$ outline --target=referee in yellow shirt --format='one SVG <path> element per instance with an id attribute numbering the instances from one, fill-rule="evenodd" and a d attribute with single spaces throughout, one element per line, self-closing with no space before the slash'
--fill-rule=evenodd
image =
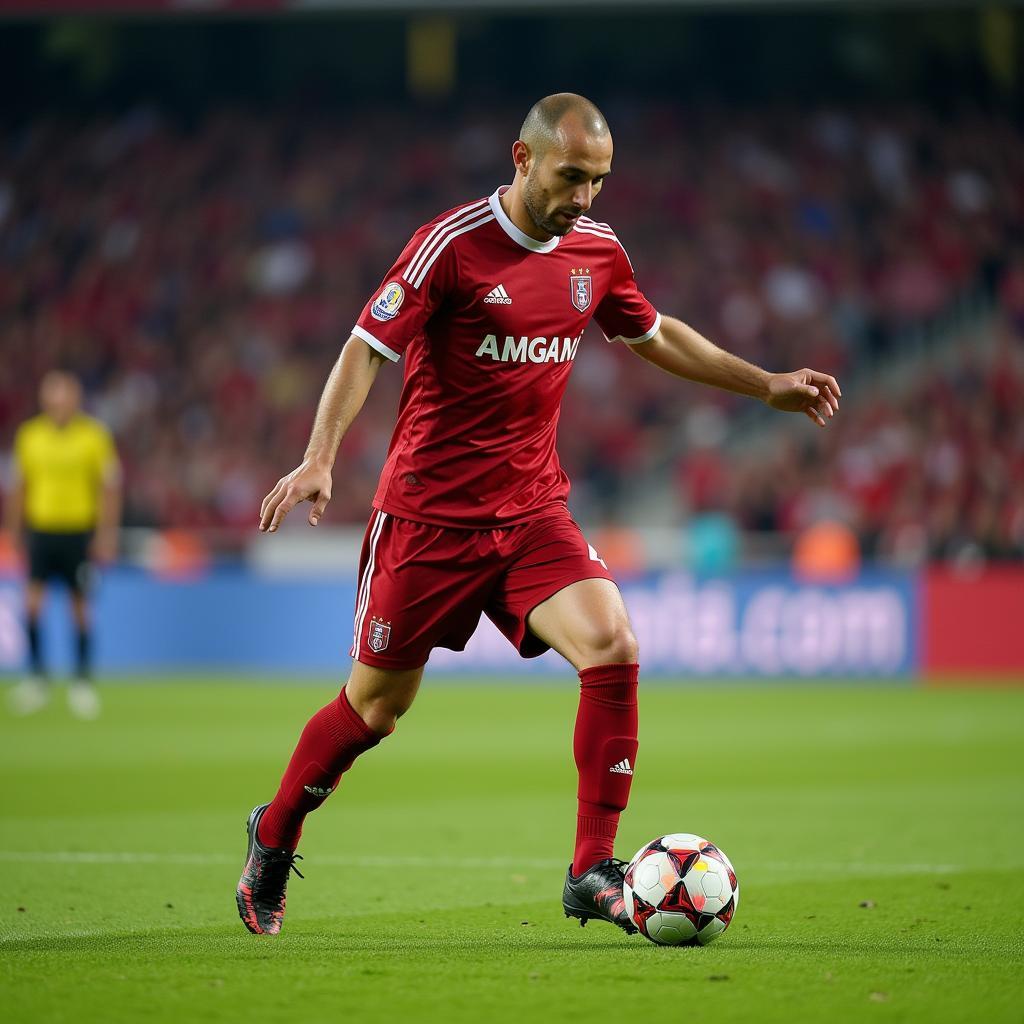
<path id="1" fill-rule="evenodd" d="M 51 688 L 43 656 L 39 624 L 47 583 L 56 578 L 68 586 L 76 631 L 76 675 L 68 691 L 69 708 L 81 718 L 96 718 L 101 706 L 91 676 L 91 630 L 89 600 L 90 561 L 107 562 L 115 557 L 121 506 L 120 466 L 110 433 L 100 422 L 80 412 L 82 394 L 79 382 L 68 373 L 52 372 L 45 376 L 40 387 L 41 414 L 23 423 L 16 433 L 14 451 L 14 484 L 5 506 L 5 525 L 14 544 L 27 546 L 29 577 L 27 587 L 27 629 L 29 653 L 29 674 L 11 693 L 12 708 L 23 715 L 41 709 L 49 700 Z"/>

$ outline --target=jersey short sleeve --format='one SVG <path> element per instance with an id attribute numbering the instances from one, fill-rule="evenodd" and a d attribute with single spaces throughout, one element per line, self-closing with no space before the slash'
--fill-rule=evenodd
<path id="1" fill-rule="evenodd" d="M 16 431 L 14 439 L 12 465 L 16 478 L 22 480 L 26 478 L 29 456 L 29 434 L 26 423 L 21 425 Z"/>
<path id="2" fill-rule="evenodd" d="M 92 446 L 97 474 L 100 480 L 109 483 L 118 482 L 120 475 L 120 465 L 112 435 L 106 427 L 97 422 L 94 429 Z"/>
<path id="3" fill-rule="evenodd" d="M 633 268 L 622 246 L 616 242 L 616 255 L 610 288 L 595 311 L 594 318 L 609 341 L 623 341 L 628 344 L 637 344 L 648 340 L 658 332 L 661 322 L 660 315 L 640 290 L 636 283 Z"/>
<path id="4" fill-rule="evenodd" d="M 381 354 L 396 362 L 409 345 L 422 331 L 426 323 L 441 306 L 455 279 L 455 256 L 449 233 L 439 229 L 440 225 L 431 223 L 421 228 L 415 233 L 385 277 L 381 285 L 364 307 L 352 332 Z"/>

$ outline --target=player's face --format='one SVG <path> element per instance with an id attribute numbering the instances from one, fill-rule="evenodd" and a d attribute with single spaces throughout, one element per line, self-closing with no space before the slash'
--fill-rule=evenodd
<path id="1" fill-rule="evenodd" d="M 81 396 L 81 391 L 77 380 L 64 374 L 55 373 L 45 376 L 40 388 L 40 404 L 45 414 L 58 423 L 66 423 L 79 411 Z"/>
<path id="2" fill-rule="evenodd" d="M 563 236 L 571 230 L 580 216 L 588 211 L 610 170 L 613 148 L 611 136 L 594 137 L 578 126 L 570 125 L 559 130 L 558 139 L 546 152 L 530 158 L 522 180 L 522 196 L 530 217 L 539 229 L 549 235 Z"/>

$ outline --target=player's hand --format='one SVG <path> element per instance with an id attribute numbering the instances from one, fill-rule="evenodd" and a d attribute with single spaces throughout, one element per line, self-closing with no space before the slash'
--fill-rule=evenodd
<path id="1" fill-rule="evenodd" d="M 102 529 L 97 531 L 92 540 L 90 553 L 93 560 L 102 565 L 108 565 L 115 560 L 117 553 L 117 536 L 115 532 L 108 530 Z"/>
<path id="2" fill-rule="evenodd" d="M 835 378 L 827 374 L 806 368 L 789 373 L 778 373 L 770 375 L 768 396 L 765 400 L 769 406 L 781 411 L 802 412 L 822 428 L 838 411 L 841 392 Z"/>
<path id="3" fill-rule="evenodd" d="M 306 460 L 285 477 L 281 479 L 264 499 L 261 507 L 259 526 L 260 532 L 275 532 L 293 507 L 303 501 L 313 501 L 313 506 L 308 517 L 309 525 L 317 525 L 331 497 L 332 479 L 330 466 Z"/>

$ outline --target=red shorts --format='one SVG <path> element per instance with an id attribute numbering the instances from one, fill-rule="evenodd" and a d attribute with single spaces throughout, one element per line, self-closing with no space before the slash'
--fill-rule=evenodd
<path id="1" fill-rule="evenodd" d="M 378 510 L 371 518 L 362 546 L 355 614 L 354 641 L 349 655 L 364 664 L 387 669 L 408 669 L 423 666 L 435 646 L 463 651 L 484 612 L 524 657 L 537 657 L 549 647 L 528 630 L 525 620 L 534 607 L 568 585 L 587 578 L 613 579 L 609 571 L 566 510 L 520 525 L 489 530 L 443 528 L 399 518 Z"/>

